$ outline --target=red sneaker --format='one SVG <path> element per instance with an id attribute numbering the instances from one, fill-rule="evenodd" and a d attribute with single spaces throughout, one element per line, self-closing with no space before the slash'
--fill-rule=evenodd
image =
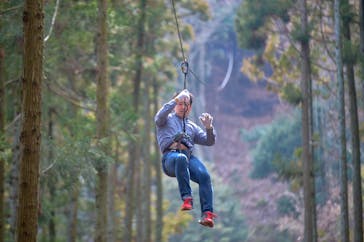
<path id="1" fill-rule="evenodd" d="M 186 198 L 185 198 L 183 203 L 181 207 L 182 212 L 183 211 L 188 210 L 192 210 L 193 208 L 193 199 L 192 197 L 188 197 Z"/>
<path id="2" fill-rule="evenodd" d="M 217 216 L 217 215 L 209 211 L 208 211 L 204 213 L 201 219 L 200 221 L 199 219 L 199 223 L 204 226 L 211 227 L 211 229 L 214 225 L 214 218 L 218 217 Z"/>

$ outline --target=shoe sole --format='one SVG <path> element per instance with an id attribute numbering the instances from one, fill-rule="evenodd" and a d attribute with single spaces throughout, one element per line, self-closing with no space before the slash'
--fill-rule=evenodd
<path id="1" fill-rule="evenodd" d="M 193 207 L 189 208 L 183 207 L 182 206 L 181 211 L 188 211 L 193 209 Z"/>
<path id="2" fill-rule="evenodd" d="M 214 223 L 211 221 L 203 221 L 200 220 L 198 221 L 201 225 L 212 228 L 214 227 Z"/>

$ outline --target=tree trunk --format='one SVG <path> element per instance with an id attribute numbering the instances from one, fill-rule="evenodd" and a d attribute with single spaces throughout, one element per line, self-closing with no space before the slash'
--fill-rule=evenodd
<path id="1" fill-rule="evenodd" d="M 118 228 L 116 227 L 117 223 L 117 219 L 118 219 L 115 213 L 115 190 L 117 178 L 118 164 L 114 163 L 109 170 L 109 185 L 108 198 L 109 202 L 108 209 L 109 215 L 108 219 L 109 231 L 108 242 L 113 242 L 117 241 L 117 230 Z M 116 157 L 115 161 L 116 159 L 117 161 L 117 155 Z"/>
<path id="2" fill-rule="evenodd" d="M 136 169 L 140 169 L 137 165 L 140 159 L 140 141 L 136 140 L 131 140 L 129 147 L 129 166 L 128 185 L 126 205 L 125 229 L 124 234 L 124 241 L 131 241 L 132 237 L 132 222 L 134 214 L 135 209 L 134 204 L 139 202 L 135 198 L 135 193 L 136 184 L 135 179 L 138 179 L 135 174 L 136 174 Z M 133 79 L 133 105 L 134 113 L 138 115 L 139 113 L 140 85 L 142 76 L 143 68 L 143 59 L 142 61 L 144 46 L 144 35 L 146 12 L 146 0 L 141 0 L 140 5 L 140 17 L 138 23 L 138 31 L 136 51 L 135 75 Z M 140 131 L 137 123 L 133 131 L 134 136 L 138 137 Z M 142 226 L 141 224 L 137 224 L 137 226 Z"/>
<path id="3" fill-rule="evenodd" d="M 349 104 L 350 120 L 350 124 L 352 148 L 353 172 L 353 198 L 354 220 L 354 242 L 363 242 L 363 238 L 362 199 L 361 176 L 360 148 L 359 129 L 358 118 L 357 99 L 355 83 L 354 70 L 354 57 L 349 53 L 345 53 L 344 63 L 346 70 L 346 76 L 348 83 Z M 351 14 L 342 12 L 343 28 L 343 35 L 345 42 L 346 46 L 351 47 L 346 49 L 352 49 L 351 44 L 350 21 L 353 20 L 345 15 Z M 349 6 L 349 2 L 346 0 L 341 3 L 344 5 L 349 7 L 345 9 L 350 9 Z"/>
<path id="4" fill-rule="evenodd" d="M 125 226 L 123 232 L 124 241 L 132 241 L 133 234 L 132 225 L 133 216 L 135 207 L 134 202 L 135 204 L 135 195 L 134 191 L 135 187 L 135 168 L 136 146 L 135 148 L 136 142 L 134 141 L 130 141 L 129 150 L 129 155 L 128 172 L 126 194 L 125 220 Z M 135 132 L 138 129 L 134 129 Z"/>
<path id="5" fill-rule="evenodd" d="M 44 17 L 43 8 L 43 0 L 25 0 L 23 21 L 24 23 L 24 53 L 23 64 L 24 66 L 22 94 L 22 129 L 20 137 L 21 147 L 21 156 L 19 182 L 19 197 L 18 208 L 17 231 L 17 242 L 36 242 L 37 238 L 38 213 L 39 183 L 39 169 L 40 153 L 41 133 L 40 129 L 41 125 L 41 98 L 43 49 L 43 21 Z"/>
<path id="6" fill-rule="evenodd" d="M 316 133 L 320 138 L 315 147 L 313 151 L 313 160 L 315 164 L 316 170 L 315 178 L 317 182 L 317 185 L 315 191 L 316 195 L 320 195 L 320 200 L 314 204 L 325 205 L 329 198 L 329 187 L 327 169 L 328 171 L 327 161 L 324 157 L 324 149 L 326 140 L 325 131 L 324 126 L 325 128 L 325 119 L 323 107 L 319 103 L 321 99 L 317 101 L 317 105 L 314 105 L 316 111 L 313 115 L 316 122 L 313 122 L 315 128 L 312 134 Z M 316 143 L 316 141 L 313 142 Z"/>
<path id="7" fill-rule="evenodd" d="M 152 123 L 151 116 L 151 104 L 150 91 L 151 87 L 150 83 L 150 79 L 146 80 L 145 92 L 145 106 L 144 104 L 145 110 L 144 117 L 145 123 L 144 129 L 143 152 L 144 167 L 143 184 L 143 203 L 144 229 L 143 236 L 144 234 L 143 241 L 146 242 L 151 242 L 151 182 L 151 162 L 152 162 L 150 149 L 151 145 L 151 121 Z"/>
<path id="8" fill-rule="evenodd" d="M 156 174 L 156 187 L 157 191 L 156 206 L 156 219 L 155 236 L 155 240 L 153 241 L 162 241 L 163 227 L 163 197 L 162 176 L 162 172 L 160 152 L 158 144 L 156 139 L 154 139 L 154 150 L 155 154 L 154 167 Z M 158 85 L 156 80 L 154 80 L 153 83 L 153 94 L 154 112 L 152 113 L 157 113 L 159 109 L 158 102 L 158 89 L 159 91 Z"/>
<path id="9" fill-rule="evenodd" d="M 360 148 L 359 129 L 357 109 L 356 96 L 355 84 L 354 75 L 354 70 L 352 65 L 348 63 L 347 68 L 347 75 L 349 96 L 349 100 L 350 106 L 349 105 L 350 119 L 350 123 L 352 139 L 352 147 L 353 157 L 352 155 L 353 163 L 353 193 L 354 215 L 354 242 L 363 242 L 363 231 L 362 224 L 363 226 L 362 215 L 362 199 L 361 176 L 360 153 Z"/>
<path id="10" fill-rule="evenodd" d="M 340 131 L 340 197 L 340 220 L 341 228 L 340 226 L 341 242 L 349 242 L 349 226 L 348 203 L 348 190 L 347 183 L 348 185 L 347 170 L 347 164 L 346 141 L 346 130 L 345 107 L 345 88 L 343 74 L 343 68 L 341 48 L 342 48 L 341 39 L 341 17 L 340 10 L 341 0 L 335 0 L 334 8 L 335 20 L 335 33 L 336 55 L 336 64 L 337 70 L 336 70 L 338 86 L 338 95 L 339 99 L 338 103 L 339 108 L 338 112 Z"/>
<path id="11" fill-rule="evenodd" d="M 69 206 L 69 214 L 68 221 L 69 221 L 67 229 L 68 233 L 67 234 L 67 241 L 70 242 L 76 242 L 77 240 L 77 229 L 78 225 L 77 221 L 78 207 L 78 200 L 80 192 L 80 184 L 78 180 L 77 178 L 77 180 L 72 191 L 71 198 Z"/>
<path id="12" fill-rule="evenodd" d="M 4 50 L 0 45 L 0 141 L 5 138 L 5 93 L 4 62 Z M 0 242 L 4 242 L 4 227 L 5 223 L 4 218 L 5 218 L 4 213 L 4 186 L 5 160 L 1 155 L 0 160 Z M 2 153 L 4 148 L 0 146 L 0 153 Z"/>
<path id="13" fill-rule="evenodd" d="M 136 232 L 135 241 L 142 241 L 144 236 L 143 232 L 144 232 L 143 228 L 145 224 L 144 225 L 144 220 L 145 218 L 143 213 L 142 202 L 143 196 L 142 192 L 138 192 L 138 191 L 142 191 L 142 172 L 144 168 L 144 163 L 141 162 L 141 156 L 140 152 L 141 146 L 138 141 L 137 148 L 138 146 L 138 154 L 135 156 L 139 157 L 135 160 L 135 191 L 137 191 L 135 195 L 136 211 L 135 210 L 136 222 Z"/>
<path id="14" fill-rule="evenodd" d="M 56 235 L 55 214 L 55 210 L 53 206 L 51 206 L 49 212 L 50 216 L 48 224 L 49 236 L 49 242 L 55 242 L 56 240 Z M 57 176 L 54 176 L 50 175 L 48 178 L 48 183 L 47 183 L 49 194 L 49 201 L 51 205 L 54 205 L 55 200 L 56 200 L 55 196 L 56 186 L 56 180 L 53 178 Z M 53 133 L 53 110 L 51 106 L 48 111 L 48 118 L 49 116 L 48 125 L 48 138 L 50 142 L 52 142 L 54 134 Z M 51 162 L 54 158 L 53 145 L 49 146 L 48 159 Z"/>
<path id="15" fill-rule="evenodd" d="M 361 83 L 362 93 L 364 93 L 364 0 L 359 0 L 359 18 L 360 36 L 360 59 L 359 57 L 360 63 L 360 72 Z"/>
<path id="16" fill-rule="evenodd" d="M 360 32 L 360 49 L 361 55 L 364 55 L 364 0 L 359 0 L 359 14 Z M 363 77 L 363 73 L 362 74 L 362 79 Z M 361 71 L 363 72 L 363 70 Z"/>
<path id="17" fill-rule="evenodd" d="M 108 126 L 109 121 L 108 102 L 109 88 L 107 71 L 108 61 L 107 30 L 107 0 L 98 0 L 98 27 L 96 48 L 97 64 L 98 69 L 97 78 L 97 83 L 96 98 L 97 104 L 96 113 L 97 125 L 96 136 L 97 136 L 99 148 L 104 151 L 105 154 L 109 154 L 108 150 L 109 148 L 108 142 L 100 141 L 108 136 L 109 127 Z M 108 167 L 106 161 L 98 160 L 96 166 L 97 175 L 96 196 L 96 217 L 95 242 L 106 242 L 108 233 L 107 224 L 107 210 L 108 174 Z"/>
<path id="18" fill-rule="evenodd" d="M 312 153 L 311 142 L 312 118 L 310 106 L 312 104 L 310 94 L 311 80 L 311 76 L 309 40 L 309 35 L 307 25 L 307 11 L 306 0 L 301 0 L 301 29 L 303 36 L 301 40 L 302 70 L 301 68 L 302 88 L 302 137 L 303 151 L 302 155 L 303 167 L 303 176 L 304 198 L 304 241 L 309 242 L 315 241 L 314 224 L 314 211 L 315 207 L 313 199 L 315 195 L 314 193 Z"/>

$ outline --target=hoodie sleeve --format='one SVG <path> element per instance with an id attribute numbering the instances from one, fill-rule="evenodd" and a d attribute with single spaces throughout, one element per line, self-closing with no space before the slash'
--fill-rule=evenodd
<path id="1" fill-rule="evenodd" d="M 165 103 L 162 107 L 156 114 L 154 118 L 156 125 L 160 127 L 165 125 L 167 120 L 168 115 L 171 113 L 176 105 L 176 101 L 174 100 L 170 100 L 169 102 Z"/>
<path id="2" fill-rule="evenodd" d="M 214 128 L 208 129 L 205 131 L 200 127 L 196 125 L 196 130 L 194 138 L 194 142 L 197 144 L 209 146 L 211 146 L 215 144 L 216 134 Z"/>

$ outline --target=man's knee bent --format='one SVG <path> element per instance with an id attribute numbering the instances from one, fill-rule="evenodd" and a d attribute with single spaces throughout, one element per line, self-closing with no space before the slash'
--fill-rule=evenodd
<path id="1" fill-rule="evenodd" d="M 179 153 L 179 154 L 176 159 L 176 160 L 178 164 L 179 165 L 184 165 L 182 164 L 187 165 L 188 165 L 188 159 L 186 155 L 182 153 Z"/>
<path id="2" fill-rule="evenodd" d="M 199 175 L 200 184 L 201 183 L 211 183 L 211 181 L 210 174 L 206 171 L 202 171 Z"/>

